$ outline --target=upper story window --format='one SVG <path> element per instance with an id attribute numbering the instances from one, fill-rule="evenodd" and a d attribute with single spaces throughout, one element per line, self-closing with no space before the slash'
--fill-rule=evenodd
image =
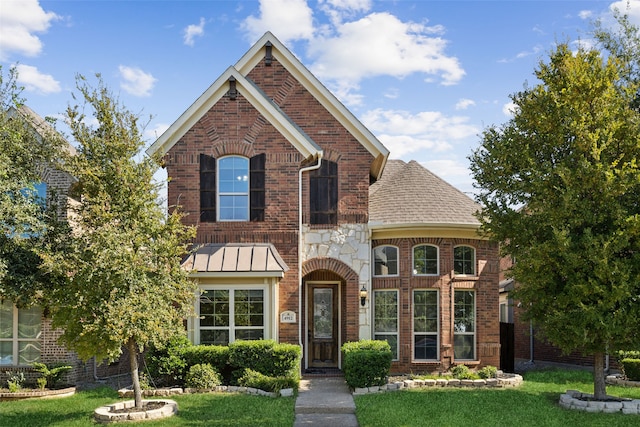
<path id="1" fill-rule="evenodd" d="M 413 275 L 439 275 L 439 266 L 438 247 L 433 245 L 421 245 L 413 247 Z"/>
<path id="2" fill-rule="evenodd" d="M 454 273 L 457 275 L 464 275 L 475 276 L 476 273 L 475 268 L 475 248 L 468 246 L 458 246 L 454 248 Z"/>
<path id="3" fill-rule="evenodd" d="M 334 162 L 323 160 L 320 168 L 310 172 L 310 224 L 337 224 L 338 198 L 338 164 Z"/>
<path id="4" fill-rule="evenodd" d="M 265 153 L 249 158 L 241 156 L 226 156 L 218 159 L 201 153 L 200 158 L 200 218 L 202 222 L 229 221 L 264 221 L 265 201 Z"/>
<path id="5" fill-rule="evenodd" d="M 398 247 L 386 245 L 384 246 L 380 246 L 373 249 L 374 267 L 374 276 L 393 276 L 398 275 Z"/>
<path id="6" fill-rule="evenodd" d="M 41 323 L 42 311 L 40 307 L 18 308 L 9 301 L 2 301 L 0 304 L 0 366 L 5 365 L 31 365 L 32 363 L 40 361 L 41 351 Z"/>
<path id="7" fill-rule="evenodd" d="M 247 221 L 249 217 L 249 162 L 247 158 L 236 156 L 230 156 L 219 159 L 218 164 L 218 179 L 219 221 Z"/>

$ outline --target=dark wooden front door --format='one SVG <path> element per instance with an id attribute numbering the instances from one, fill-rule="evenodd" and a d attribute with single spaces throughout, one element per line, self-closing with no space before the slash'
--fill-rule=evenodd
<path id="1" fill-rule="evenodd" d="M 317 285 L 311 284 L 308 288 L 308 317 L 307 322 L 308 328 L 308 348 L 309 368 L 319 368 L 338 367 L 338 349 L 339 345 L 338 328 L 338 289 L 337 285 Z"/>

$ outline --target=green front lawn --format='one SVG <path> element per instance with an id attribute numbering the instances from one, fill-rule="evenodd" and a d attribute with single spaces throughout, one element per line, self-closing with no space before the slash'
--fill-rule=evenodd
<path id="1" fill-rule="evenodd" d="M 570 388 L 592 393 L 592 374 L 586 371 L 541 371 L 524 374 L 524 385 L 515 389 L 453 389 L 445 388 L 417 389 L 356 396 L 357 417 L 361 427 L 389 426 L 517 426 L 557 426 L 561 427 L 580 426 L 640 426 L 640 415 L 596 414 L 565 410 L 558 405 L 559 395 Z M 168 426 L 273 426 L 292 427 L 294 419 L 294 398 L 272 398 L 239 394 L 220 393 L 173 396 L 179 406 L 179 414 L 168 419 L 134 424 L 145 427 Z M 76 426 L 95 426 L 92 416 L 93 410 L 102 405 L 118 401 L 117 393 L 110 389 L 102 388 L 96 390 L 79 392 L 75 396 L 58 399 L 0 402 L 0 424 L 13 427 Z M 640 398 L 640 389 L 608 386 L 608 394 L 623 397 Z"/>
<path id="2" fill-rule="evenodd" d="M 174 396 L 170 397 L 178 403 L 179 410 L 178 414 L 163 420 L 131 424 L 127 423 L 114 425 L 133 425 L 147 427 L 170 426 L 259 426 L 292 427 L 294 419 L 294 398 L 273 398 L 240 394 L 218 393 L 214 394 L 198 394 Z M 15 427 L 65 427 L 94 426 L 98 424 L 93 421 L 93 412 L 97 407 L 119 401 L 117 392 L 107 388 L 101 388 L 90 391 L 82 391 L 73 396 L 59 399 L 36 399 L 11 402 L 0 402 L 0 425 Z"/>
<path id="3" fill-rule="evenodd" d="M 606 414 L 594 414 L 564 409 L 558 405 L 559 395 L 570 389 L 575 389 L 585 392 L 593 393 L 592 374 L 588 371 L 568 371 L 555 370 L 525 373 L 523 386 L 513 389 L 478 389 L 442 388 L 420 389 L 355 396 L 357 411 L 357 417 L 361 427 L 424 426 L 490 426 L 543 427 L 596 426 L 611 427 L 636 426 L 640 425 L 640 415 Z M 640 389 L 607 386 L 607 394 L 621 397 L 640 398 Z"/>

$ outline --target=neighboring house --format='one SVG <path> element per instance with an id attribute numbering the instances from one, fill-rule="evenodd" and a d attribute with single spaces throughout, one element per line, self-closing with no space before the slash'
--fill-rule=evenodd
<path id="1" fill-rule="evenodd" d="M 0 373 L 23 371 L 29 375 L 31 363 L 40 362 L 48 364 L 62 362 L 72 365 L 73 369 L 66 377 L 72 383 L 94 379 L 99 372 L 102 376 L 113 371 L 113 367 L 104 366 L 97 369 L 94 361 L 83 363 L 74 352 L 68 350 L 57 342 L 62 332 L 51 327 L 51 319 L 46 316 L 46 310 L 39 306 L 17 307 L 13 302 L 0 298 Z M 49 205 L 56 203 L 58 217 L 67 220 L 68 205 L 74 201 L 68 196 L 69 190 L 76 180 L 73 176 L 43 163 L 40 172 L 41 182 L 34 184 L 39 197 Z M 9 110 L 8 116 L 25 120 L 35 133 L 37 141 L 54 135 L 60 137 L 49 123 L 28 107 L 23 105 L 18 109 Z M 65 149 L 74 154 L 76 149 L 67 142 Z M 4 384 L 0 380 L 0 389 Z"/>
<path id="2" fill-rule="evenodd" d="M 186 211 L 185 223 L 198 226 L 195 252 L 183 263 L 200 288 L 195 300 L 196 317 L 188 319 L 188 335 L 195 344 L 226 344 L 241 339 L 271 339 L 303 346 L 303 371 L 325 373 L 342 367 L 341 346 L 345 342 L 372 338 L 388 340 L 394 353 L 393 372 L 444 371 L 457 362 L 472 366 L 499 365 L 498 282 L 498 244 L 478 235 L 479 223 L 473 215 L 478 207 L 471 199 L 416 163 L 388 160 L 389 150 L 270 33 L 266 33 L 235 65 L 228 68 L 148 150 L 149 155 L 163 155 L 168 177 L 168 204 Z"/>

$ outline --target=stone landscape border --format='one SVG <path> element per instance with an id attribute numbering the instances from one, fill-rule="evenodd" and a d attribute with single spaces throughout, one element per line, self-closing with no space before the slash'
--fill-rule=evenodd
<path id="1" fill-rule="evenodd" d="M 160 400 L 144 401 L 142 402 L 164 402 L 163 406 L 159 408 L 132 412 L 113 412 L 124 409 L 132 408 L 136 405 L 134 400 L 126 401 L 100 407 L 94 411 L 94 419 L 100 423 L 104 423 L 132 421 L 155 420 L 172 416 L 178 411 L 178 407 L 175 401 L 167 399 Z"/>
<path id="2" fill-rule="evenodd" d="M 502 374 L 502 376 L 495 378 L 472 380 L 446 379 L 447 378 L 431 379 L 417 379 L 413 380 L 409 379 L 391 382 L 386 385 L 362 388 L 354 388 L 352 394 L 357 395 L 390 391 L 396 391 L 405 389 L 426 388 L 442 388 L 446 387 L 461 388 L 510 388 L 520 386 L 524 380 L 520 374 Z"/>
<path id="3" fill-rule="evenodd" d="M 584 393 L 574 390 L 566 390 L 568 391 L 560 396 L 560 405 L 566 409 L 579 410 L 589 412 L 618 413 L 631 414 L 640 414 L 640 399 L 628 399 L 622 398 L 618 400 L 605 400 L 607 401 L 594 400 L 593 394 Z"/>
<path id="4" fill-rule="evenodd" d="M 76 393 L 76 386 L 72 387 L 68 387 L 60 389 L 32 390 L 27 391 L 7 392 L 0 392 L 0 401 L 6 401 L 27 399 L 34 398 L 60 398 L 70 396 Z"/>

